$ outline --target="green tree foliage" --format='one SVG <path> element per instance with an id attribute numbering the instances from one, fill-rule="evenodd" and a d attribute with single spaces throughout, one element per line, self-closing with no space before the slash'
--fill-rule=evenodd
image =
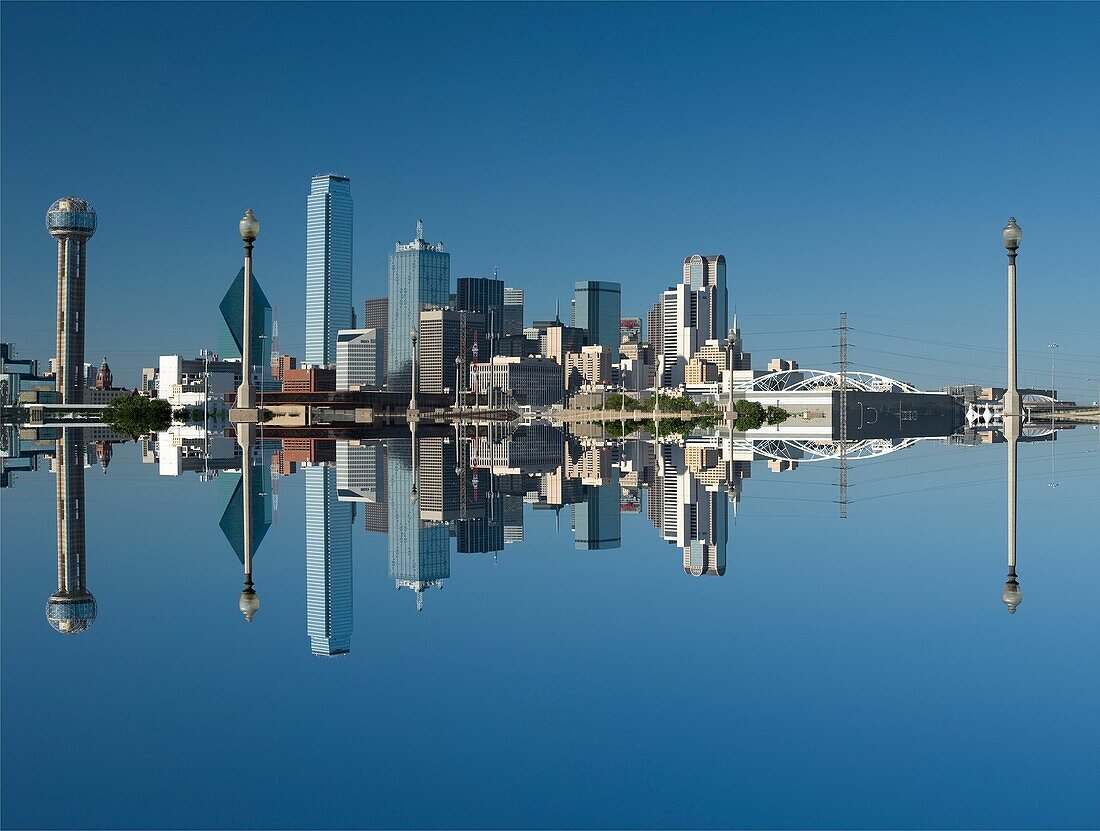
<path id="1" fill-rule="evenodd" d="M 773 405 L 766 407 L 765 417 L 768 424 L 777 425 L 782 423 L 790 418 L 790 413 L 781 407 Z"/>
<path id="2" fill-rule="evenodd" d="M 172 413 L 169 403 L 162 399 L 150 399 L 135 392 L 130 395 L 113 399 L 106 407 L 104 413 L 104 421 L 117 432 L 135 439 L 148 434 L 165 430 L 171 425 Z"/>
<path id="3" fill-rule="evenodd" d="M 765 409 L 759 402 L 743 400 L 738 400 L 735 404 L 737 415 L 735 429 L 740 432 L 757 429 L 764 425 L 766 420 Z"/>

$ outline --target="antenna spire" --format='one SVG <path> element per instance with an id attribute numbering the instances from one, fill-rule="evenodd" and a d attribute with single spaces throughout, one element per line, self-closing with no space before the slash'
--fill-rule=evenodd
<path id="1" fill-rule="evenodd" d="M 416 228 L 416 240 L 423 240 L 423 220 L 418 218 Z"/>

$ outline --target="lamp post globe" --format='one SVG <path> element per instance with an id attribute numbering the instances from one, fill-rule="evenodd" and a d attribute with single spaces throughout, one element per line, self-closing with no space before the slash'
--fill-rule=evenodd
<path id="1" fill-rule="evenodd" d="M 252 209 L 247 209 L 239 224 L 239 229 L 242 240 L 250 243 L 255 241 L 259 234 L 260 228 L 260 224 L 253 213 Z"/>
<path id="2" fill-rule="evenodd" d="M 1022 229 L 1017 223 L 1015 217 L 1010 217 L 1008 224 L 1002 229 L 1002 240 L 1005 248 L 1014 253 L 1019 247 L 1022 237 Z"/>

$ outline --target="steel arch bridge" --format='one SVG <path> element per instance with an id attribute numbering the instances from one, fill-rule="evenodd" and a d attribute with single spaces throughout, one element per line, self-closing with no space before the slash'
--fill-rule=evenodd
<path id="1" fill-rule="evenodd" d="M 785 461 L 813 462 L 839 460 L 841 453 L 841 441 L 832 439 L 734 439 L 731 443 L 732 448 L 757 454 L 767 458 Z M 884 456 L 913 446 L 925 437 L 895 440 L 887 439 L 867 439 L 847 442 L 844 455 L 850 462 Z"/>
<path id="2" fill-rule="evenodd" d="M 825 370 L 799 369 L 772 372 L 746 381 L 734 382 L 731 388 L 733 392 L 779 392 L 812 391 L 841 389 L 841 373 Z M 894 392 L 921 393 L 925 392 L 910 384 L 875 373 L 857 371 L 846 373 L 846 385 L 849 390 L 866 392 Z"/>

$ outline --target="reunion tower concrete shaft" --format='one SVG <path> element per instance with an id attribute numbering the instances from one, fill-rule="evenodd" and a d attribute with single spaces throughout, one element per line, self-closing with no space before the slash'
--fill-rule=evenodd
<path id="1" fill-rule="evenodd" d="M 54 202 L 46 214 L 47 231 L 58 240 L 56 356 L 55 377 L 56 389 L 65 404 L 83 404 L 83 392 L 87 383 L 84 373 L 84 353 L 86 262 L 87 241 L 95 234 L 97 222 L 96 212 L 86 201 L 70 195 Z"/>

